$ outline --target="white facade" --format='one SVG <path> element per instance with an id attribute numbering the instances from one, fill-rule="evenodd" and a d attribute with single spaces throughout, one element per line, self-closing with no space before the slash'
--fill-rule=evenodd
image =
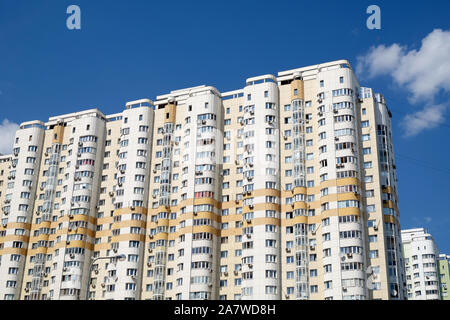
<path id="1" fill-rule="evenodd" d="M 401 234 L 402 240 L 406 274 L 407 280 L 408 300 L 440 300 L 439 275 L 437 261 L 439 254 L 438 249 L 431 234 L 422 228 L 402 230 Z"/>

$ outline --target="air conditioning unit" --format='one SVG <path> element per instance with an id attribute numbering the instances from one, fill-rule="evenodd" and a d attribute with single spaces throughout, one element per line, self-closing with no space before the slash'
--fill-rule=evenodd
<path id="1" fill-rule="evenodd" d="M 155 169 L 153 169 L 153 173 L 156 173 L 158 171 Z"/>
<path id="2" fill-rule="evenodd" d="M 289 253 L 291 253 L 291 248 L 286 248 L 286 252 Z"/>
<path id="3" fill-rule="evenodd" d="M 248 239 L 251 239 L 251 234 L 248 234 L 246 235 Z"/>
<path id="4" fill-rule="evenodd" d="M 95 284 L 91 284 L 91 287 L 95 289 L 96 287 L 96 285 Z"/>
<path id="5" fill-rule="evenodd" d="M 206 124 L 206 120 L 202 120 L 202 124 L 205 125 Z"/>
<path id="6" fill-rule="evenodd" d="M 109 194 L 110 197 L 113 197 L 114 196 L 114 192 L 112 191 L 110 191 Z"/>
<path id="7" fill-rule="evenodd" d="M 81 153 L 77 153 L 77 156 L 80 157 L 81 157 Z"/>
<path id="8" fill-rule="evenodd" d="M 131 208 L 131 210 L 135 210 L 135 206 L 131 206 L 130 210 Z"/>
<path id="9" fill-rule="evenodd" d="M 96 275 L 100 272 L 99 271 L 98 269 L 95 269 L 94 272 Z"/>
<path id="10" fill-rule="evenodd" d="M 118 184 L 119 187 L 122 187 L 123 184 L 120 182 Z"/>
<path id="11" fill-rule="evenodd" d="M 353 257 L 352 253 L 347 253 L 347 258 L 352 258 Z"/>
<path id="12" fill-rule="evenodd" d="M 235 164 L 238 165 L 239 165 L 239 160 L 235 160 Z"/>
<path id="13" fill-rule="evenodd" d="M 252 220 L 250 219 L 248 219 L 246 220 L 247 224 L 251 224 L 252 222 Z"/>
<path id="14" fill-rule="evenodd" d="M 209 272 L 212 273 L 213 271 L 213 269 L 209 269 Z"/>
<path id="15" fill-rule="evenodd" d="M 224 272 L 224 276 L 228 276 L 228 272 Z"/>
<path id="16" fill-rule="evenodd" d="M 123 170 L 120 170 L 121 175 L 122 174 L 125 174 L 125 170 L 121 169 Z"/>
<path id="17" fill-rule="evenodd" d="M 346 257 L 345 259 L 345 256 L 342 256 L 341 259 L 341 261 L 345 261 Z"/>
<path id="18" fill-rule="evenodd" d="M 311 251 L 314 251 L 315 250 L 315 246 L 313 245 L 311 245 L 310 248 Z"/>
<path id="19" fill-rule="evenodd" d="M 253 268 L 253 264 L 248 264 L 248 266 L 251 270 Z"/>
<path id="20" fill-rule="evenodd" d="M 150 239 L 153 239 L 154 237 L 151 233 L 149 236 Z"/>
<path id="21" fill-rule="evenodd" d="M 374 231 L 378 231 L 378 226 L 375 225 L 373 228 L 374 228 Z"/>
<path id="22" fill-rule="evenodd" d="M 339 141 L 339 137 L 335 137 L 335 141 Z"/>
<path id="23" fill-rule="evenodd" d="M 289 138 L 287 136 L 283 136 L 284 140 L 287 140 Z"/>
<path id="24" fill-rule="evenodd" d="M 114 248 L 113 251 L 115 253 L 119 252 L 118 251 L 117 248 Z"/>
<path id="25" fill-rule="evenodd" d="M 236 204 L 239 204 L 239 200 L 237 198 L 235 201 Z"/>
<path id="26" fill-rule="evenodd" d="M 83 143 L 80 141 L 78 144 L 80 147 L 83 146 Z"/>
<path id="27" fill-rule="evenodd" d="M 152 266 L 152 263 L 148 262 L 150 263 L 147 263 L 147 266 L 150 267 Z"/>
<path id="28" fill-rule="evenodd" d="M 250 110 L 250 115 L 254 115 L 254 110 Z"/>
<path id="29" fill-rule="evenodd" d="M 67 272 L 68 270 L 67 266 L 66 268 L 65 266 L 63 269 L 63 272 Z"/>
<path id="30" fill-rule="evenodd" d="M 316 235 L 316 231 L 314 230 L 312 231 L 311 232 L 312 235 Z"/>
<path id="31" fill-rule="evenodd" d="M 286 299 L 289 299 L 289 295 L 287 293 L 285 296 Z"/>
<path id="32" fill-rule="evenodd" d="M 196 216 L 198 215 L 198 212 L 194 212 L 193 215 Z"/>
<path id="33" fill-rule="evenodd" d="M 105 287 L 105 283 L 103 283 L 101 285 L 103 289 Z"/>
<path id="34" fill-rule="evenodd" d="M 335 109 L 332 111 L 336 114 L 338 114 L 338 110 L 336 109 Z"/>
<path id="35" fill-rule="evenodd" d="M 236 269 L 234 272 L 234 275 L 238 276 L 236 275 L 238 275 L 238 271 Z"/>
<path id="36" fill-rule="evenodd" d="M 70 241 L 66 241 L 66 245 L 70 245 Z"/>
<path id="37" fill-rule="evenodd" d="M 29 292 L 29 288 L 26 287 L 24 290 L 26 291 L 24 292 Z"/>
<path id="38" fill-rule="evenodd" d="M 344 287 L 342 288 L 345 293 L 347 290 L 347 289 L 348 288 Z"/>
<path id="39" fill-rule="evenodd" d="M 75 257 L 75 256 L 72 252 L 70 255 L 71 260 L 72 259 L 76 258 Z"/>
<path id="40" fill-rule="evenodd" d="M 254 209 L 254 205 L 252 204 L 250 204 L 249 207 L 250 209 Z"/>
<path id="41" fill-rule="evenodd" d="M 148 252 L 151 253 L 153 252 L 153 249 L 149 248 L 148 247 Z"/>
<path id="42" fill-rule="evenodd" d="M 323 114 L 324 113 L 320 112 L 318 114 L 319 117 L 323 116 Z"/>
<path id="43" fill-rule="evenodd" d="M 253 163 L 250 162 L 249 165 L 249 167 L 253 167 Z"/>
<path id="44" fill-rule="evenodd" d="M 214 284 L 210 283 L 209 282 L 208 287 L 212 287 L 213 285 Z"/>

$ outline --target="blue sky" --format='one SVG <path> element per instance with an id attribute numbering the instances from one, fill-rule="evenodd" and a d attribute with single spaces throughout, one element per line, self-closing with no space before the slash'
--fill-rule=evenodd
<path id="1" fill-rule="evenodd" d="M 365 68 L 372 68 L 372 76 L 359 77 L 362 84 L 384 94 L 393 113 L 395 144 L 399 182 L 401 221 L 403 228 L 426 226 L 435 237 L 442 252 L 450 253 L 450 208 L 445 202 L 448 198 L 450 174 L 450 153 L 449 149 L 450 125 L 448 108 L 449 96 L 449 74 L 444 73 L 441 78 L 442 90 L 412 101 L 414 85 L 397 76 L 406 70 L 399 70 L 395 77 L 390 73 L 403 61 L 409 61 L 408 51 L 421 49 L 422 41 L 435 29 L 450 30 L 450 1 L 442 1 L 243 1 L 121 1 L 79 0 L 27 1 L 0 1 L 0 125 L 5 118 L 14 123 L 37 119 L 47 120 L 49 116 L 97 107 L 105 113 L 119 112 L 127 101 L 143 97 L 154 98 L 171 90 L 203 84 L 213 85 L 223 92 L 243 87 L 245 78 L 338 59 L 348 59 L 356 70 L 358 56 L 367 57 L 372 47 L 399 45 L 403 50 L 383 72 L 376 73 L 378 65 L 366 61 Z M 406 115 L 431 109 L 442 104 L 439 115 L 422 113 L 420 125 L 425 128 L 412 136 L 405 136 Z M 82 28 L 79 32 L 66 29 L 66 8 L 72 4 L 80 5 L 82 17 Z M 376 3 L 381 9 L 381 30 L 367 30 L 366 25 L 366 7 Z M 422 75 L 420 70 L 409 76 Z M 441 54 L 450 56 L 444 49 Z M 7 136 L 3 132 L 1 141 Z"/>

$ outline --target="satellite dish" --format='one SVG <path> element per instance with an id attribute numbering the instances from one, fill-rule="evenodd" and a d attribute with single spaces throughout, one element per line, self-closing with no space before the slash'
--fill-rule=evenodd
<path id="1" fill-rule="evenodd" d="M 372 266 L 370 266 L 366 269 L 366 273 L 368 274 L 372 274 L 373 273 Z"/>

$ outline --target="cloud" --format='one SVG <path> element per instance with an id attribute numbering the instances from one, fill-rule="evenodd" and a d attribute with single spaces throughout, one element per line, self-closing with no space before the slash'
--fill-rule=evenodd
<path id="1" fill-rule="evenodd" d="M 401 125 L 403 127 L 405 136 L 409 137 L 414 136 L 425 130 L 433 129 L 433 128 L 437 127 L 445 121 L 444 114 L 445 110 L 447 109 L 445 105 L 439 104 L 441 105 L 434 105 L 426 107 L 422 110 L 405 116 Z"/>
<path id="2" fill-rule="evenodd" d="M 430 217 L 425 217 L 424 219 L 426 223 L 430 223 L 432 220 L 432 218 Z"/>
<path id="3" fill-rule="evenodd" d="M 377 76 L 384 75 L 388 74 L 390 71 L 395 69 L 404 53 L 405 49 L 397 44 L 394 44 L 389 47 L 382 45 L 377 46 L 379 47 L 371 47 L 366 55 L 357 57 L 357 66 L 356 70 L 359 75 L 363 76 L 367 74 L 368 78 L 373 78 Z"/>
<path id="4" fill-rule="evenodd" d="M 12 152 L 12 148 L 14 143 L 14 139 L 16 132 L 19 128 L 19 125 L 15 123 L 11 122 L 7 119 L 4 119 L 2 123 L 0 125 L 0 153 L 5 154 L 13 153 Z"/>
<path id="5" fill-rule="evenodd" d="M 403 125 L 406 135 L 413 136 L 424 130 L 433 128 L 444 122 L 443 116 L 446 106 L 435 104 L 436 95 L 441 92 L 450 93 L 450 30 L 435 29 L 423 39 L 419 50 L 412 49 L 408 51 L 408 47 L 395 43 L 389 46 L 382 45 L 371 47 L 365 55 L 357 57 L 357 73 L 363 77 L 371 78 L 382 76 L 390 76 L 399 87 L 406 89 L 409 94 L 408 100 L 412 103 L 425 102 L 425 108 L 421 111 L 406 116 L 403 120 Z"/>

